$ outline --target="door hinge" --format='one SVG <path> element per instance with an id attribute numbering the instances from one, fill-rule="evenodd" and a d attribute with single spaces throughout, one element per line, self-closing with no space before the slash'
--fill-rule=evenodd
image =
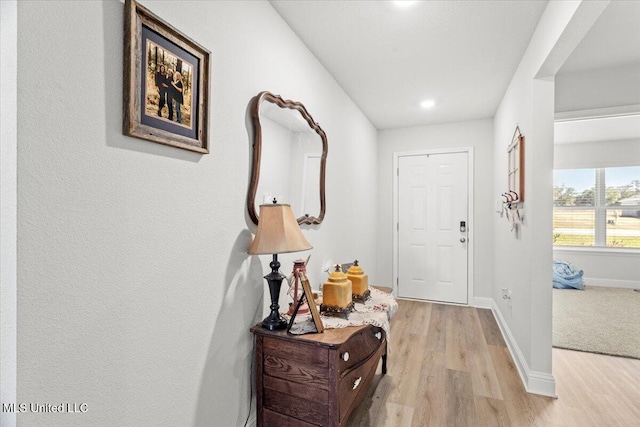
<path id="1" fill-rule="evenodd" d="M 396 169 L 397 175 L 399 178 L 399 168 Z"/>
<path id="2" fill-rule="evenodd" d="M 397 231 L 399 231 L 399 221 L 397 224 Z"/>

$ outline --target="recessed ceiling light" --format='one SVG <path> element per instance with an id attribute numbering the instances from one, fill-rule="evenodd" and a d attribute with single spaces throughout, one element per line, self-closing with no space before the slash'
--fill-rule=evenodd
<path id="1" fill-rule="evenodd" d="M 414 4 L 418 2 L 414 0 L 398 0 L 393 2 L 397 7 L 402 8 L 406 8 L 411 6 Z"/>
<path id="2" fill-rule="evenodd" d="M 434 100 L 430 99 L 429 99 L 421 102 L 420 105 L 423 109 L 426 109 L 434 107 L 436 103 L 435 102 Z"/>

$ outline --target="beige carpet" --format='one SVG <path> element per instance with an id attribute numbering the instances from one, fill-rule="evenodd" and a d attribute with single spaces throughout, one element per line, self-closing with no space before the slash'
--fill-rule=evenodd
<path id="1" fill-rule="evenodd" d="M 640 359 L 640 292 L 636 292 L 632 289 L 586 286 L 584 290 L 553 289 L 553 343 L 554 347 Z"/>

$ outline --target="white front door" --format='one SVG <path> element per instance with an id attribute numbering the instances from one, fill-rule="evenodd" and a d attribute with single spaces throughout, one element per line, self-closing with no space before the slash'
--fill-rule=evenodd
<path id="1" fill-rule="evenodd" d="M 398 296 L 405 297 L 455 303 L 467 304 L 468 238 L 468 152 L 455 152 L 450 153 L 398 156 L 398 247 Z"/>

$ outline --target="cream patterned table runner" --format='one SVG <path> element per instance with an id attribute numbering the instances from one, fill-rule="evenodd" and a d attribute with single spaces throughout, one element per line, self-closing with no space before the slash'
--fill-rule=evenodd
<path id="1" fill-rule="evenodd" d="M 390 339 L 390 319 L 394 316 L 398 309 L 398 304 L 392 294 L 381 291 L 375 288 L 370 287 L 371 298 L 364 303 L 355 303 L 355 310 L 349 314 L 348 319 L 321 314 L 321 319 L 325 328 L 329 329 L 336 328 L 342 328 L 354 326 L 360 326 L 369 324 L 380 327 L 385 331 L 388 342 Z M 315 327 L 310 315 L 297 316 L 290 332 L 294 334 L 301 334 L 315 332 Z M 288 322 L 291 317 L 284 313 L 280 313 Z"/>

